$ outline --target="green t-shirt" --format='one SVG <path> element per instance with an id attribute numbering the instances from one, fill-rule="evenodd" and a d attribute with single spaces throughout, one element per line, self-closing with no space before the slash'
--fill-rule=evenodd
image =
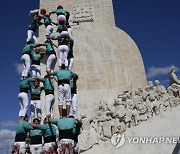
<path id="1" fill-rule="evenodd" d="M 77 89 L 77 84 L 76 83 L 78 79 L 78 75 L 77 74 L 73 74 L 72 79 L 70 82 L 70 87 L 73 89 Z"/>
<path id="2" fill-rule="evenodd" d="M 33 52 L 31 55 L 31 59 L 34 60 L 39 61 L 43 58 L 42 54 Z"/>
<path id="3" fill-rule="evenodd" d="M 25 134 L 31 130 L 33 129 L 33 127 L 29 125 L 29 123 L 25 121 L 20 121 L 22 122 L 19 122 L 16 128 L 16 134 L 22 133 Z"/>
<path id="4" fill-rule="evenodd" d="M 44 86 L 44 90 L 49 90 L 54 91 L 54 86 L 53 82 L 48 79 L 41 79 L 41 81 L 42 81 Z"/>
<path id="5" fill-rule="evenodd" d="M 24 53 L 30 54 L 31 54 L 31 53 L 34 49 L 36 46 L 35 44 L 26 44 L 23 49 L 23 53 L 26 54 Z"/>
<path id="6" fill-rule="evenodd" d="M 36 79 L 28 78 L 24 78 L 26 79 L 22 79 L 20 82 L 20 88 L 28 88 L 29 90 L 30 86 L 30 82 L 36 81 L 34 80 Z"/>
<path id="7" fill-rule="evenodd" d="M 55 126 L 53 126 L 52 124 L 50 125 L 49 124 L 41 124 L 38 126 L 38 129 L 42 130 L 43 134 L 44 137 L 55 136 L 56 135 L 56 129 Z M 50 127 L 51 126 L 51 128 Z M 52 129 L 51 129 L 52 128 Z"/>
<path id="8" fill-rule="evenodd" d="M 38 136 L 42 136 L 43 134 L 42 135 L 42 130 L 38 129 L 33 129 L 35 130 L 30 130 L 30 137 Z"/>
<path id="9" fill-rule="evenodd" d="M 50 12 L 52 13 L 56 13 L 58 16 L 58 14 L 62 14 L 66 15 L 67 13 L 67 11 L 63 9 L 55 9 L 57 10 Z"/>
<path id="10" fill-rule="evenodd" d="M 41 87 L 35 88 L 33 85 L 31 88 L 31 94 L 35 94 L 40 95 L 43 89 Z"/>
<path id="11" fill-rule="evenodd" d="M 45 16 L 41 16 L 41 17 L 44 21 L 44 23 L 46 26 L 51 23 L 51 19 L 49 17 Z"/>
<path id="12" fill-rule="evenodd" d="M 74 133 L 75 131 L 77 120 L 76 120 L 73 118 L 67 118 L 57 119 L 58 118 L 52 120 L 52 124 L 55 124 L 58 128 L 60 130 L 73 129 Z"/>
<path id="13" fill-rule="evenodd" d="M 54 51 L 54 49 L 50 43 L 43 43 L 44 46 L 46 46 L 46 52 L 47 54 L 52 51 Z"/>
<path id="14" fill-rule="evenodd" d="M 54 76 L 57 76 L 58 80 L 70 80 L 72 78 L 72 74 L 73 75 L 71 71 L 67 70 L 57 70 L 59 71 L 55 71 L 51 74 Z"/>

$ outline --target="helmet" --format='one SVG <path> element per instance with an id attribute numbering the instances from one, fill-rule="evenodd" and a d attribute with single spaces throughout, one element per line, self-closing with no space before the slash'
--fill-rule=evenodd
<path id="1" fill-rule="evenodd" d="M 64 18 L 60 18 L 59 20 L 59 24 L 62 25 L 66 24 L 65 23 L 65 22 Z"/>
<path id="2" fill-rule="evenodd" d="M 60 5 L 56 8 L 58 9 L 62 9 L 64 8 Z"/>
<path id="3" fill-rule="evenodd" d="M 42 14 L 46 14 L 46 9 L 42 8 L 44 9 L 40 9 L 40 13 Z"/>

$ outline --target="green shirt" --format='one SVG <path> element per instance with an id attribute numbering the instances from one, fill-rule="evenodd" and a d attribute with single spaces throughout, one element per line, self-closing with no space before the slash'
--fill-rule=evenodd
<path id="1" fill-rule="evenodd" d="M 50 52 L 54 51 L 54 49 L 51 44 L 52 43 L 43 43 L 44 46 L 46 46 L 46 53 L 48 54 Z"/>
<path id="2" fill-rule="evenodd" d="M 57 76 L 58 80 L 70 80 L 71 79 L 73 74 L 72 73 L 71 71 L 67 70 L 57 70 L 59 71 L 54 71 L 52 74 L 52 75 Z"/>
<path id="3" fill-rule="evenodd" d="M 48 17 L 43 15 L 43 16 L 40 17 L 44 20 L 44 22 L 45 26 L 49 25 L 51 23 L 51 19 Z"/>
<path id="4" fill-rule="evenodd" d="M 30 130 L 30 137 L 38 136 L 42 136 L 42 130 L 38 129 L 33 129 L 35 130 Z"/>
<path id="5" fill-rule="evenodd" d="M 41 87 L 35 88 L 33 85 L 31 88 L 31 94 L 35 94 L 40 95 L 42 91 L 42 88 Z"/>
<path id="6" fill-rule="evenodd" d="M 58 15 L 58 14 L 62 14 L 66 15 L 67 13 L 67 11 L 63 9 L 55 9 L 57 10 L 50 12 L 53 13 L 54 13 Z"/>
<path id="7" fill-rule="evenodd" d="M 73 74 L 72 79 L 70 82 L 70 87 L 73 89 L 77 89 L 77 84 L 76 83 L 78 79 L 78 75 L 77 74 Z"/>
<path id="8" fill-rule="evenodd" d="M 31 54 L 31 53 L 34 49 L 36 46 L 35 44 L 26 44 L 23 49 L 23 53 L 26 54 L 24 53 L 30 54 Z"/>
<path id="9" fill-rule="evenodd" d="M 31 55 L 31 59 L 34 60 L 40 61 L 43 57 L 42 54 L 33 52 Z"/>
<path id="10" fill-rule="evenodd" d="M 36 81 L 34 80 L 36 79 L 28 78 L 24 78 L 26 79 L 22 79 L 20 82 L 20 88 L 28 88 L 29 90 L 30 86 L 30 82 Z"/>
<path id="11" fill-rule="evenodd" d="M 43 82 L 44 88 L 44 90 L 49 90 L 54 91 L 54 85 L 52 81 L 48 79 L 41 79 L 41 82 Z"/>
<path id="12" fill-rule="evenodd" d="M 55 136 L 56 135 L 56 129 L 55 126 L 52 125 L 52 124 L 49 126 L 49 124 L 41 124 L 38 126 L 38 129 L 42 130 L 43 134 L 44 137 Z M 52 127 L 50 128 L 50 127 Z M 52 128 L 52 129 L 51 129 Z"/>
<path id="13" fill-rule="evenodd" d="M 59 119 L 55 118 L 57 119 L 52 120 L 52 124 L 55 124 L 58 128 L 60 130 L 73 129 L 74 133 L 75 131 L 77 121 L 73 118 L 65 118 Z"/>
<path id="14" fill-rule="evenodd" d="M 33 129 L 33 127 L 29 125 L 29 123 L 25 121 L 20 121 L 22 122 L 19 122 L 16 128 L 16 134 L 22 133 L 25 134 L 31 130 Z"/>

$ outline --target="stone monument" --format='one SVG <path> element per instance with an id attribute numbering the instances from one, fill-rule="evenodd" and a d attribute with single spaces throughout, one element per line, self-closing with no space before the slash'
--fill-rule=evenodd
<path id="1" fill-rule="evenodd" d="M 69 20 L 72 27 L 72 36 L 75 42 L 74 49 L 74 67 L 72 71 L 77 73 L 79 75 L 78 84 L 78 112 L 81 113 L 81 112 L 89 114 L 99 105 L 99 101 L 104 101 L 110 104 L 116 96 L 118 91 L 121 91 L 128 88 L 133 91 L 139 87 L 145 87 L 146 83 L 146 78 L 142 58 L 138 48 L 130 36 L 115 26 L 114 15 L 113 9 L 112 0 L 75 0 L 77 1 L 69 0 L 40 0 L 40 8 L 45 8 L 49 12 L 56 9 L 57 5 L 61 5 L 70 12 L 70 18 Z M 39 32 L 39 41 L 41 42 L 45 40 L 45 28 L 41 25 Z M 42 62 L 42 74 L 45 73 L 45 67 Z M 52 20 L 56 21 L 56 17 L 52 15 Z M 56 29 L 54 27 L 54 32 Z"/>

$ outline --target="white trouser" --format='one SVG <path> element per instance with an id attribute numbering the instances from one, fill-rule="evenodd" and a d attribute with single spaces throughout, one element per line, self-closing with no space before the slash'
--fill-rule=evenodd
<path id="1" fill-rule="evenodd" d="M 31 116 L 31 120 L 32 120 L 36 117 L 40 119 L 41 119 L 41 101 L 39 100 L 31 100 L 30 105 Z M 35 114 L 36 112 L 37 116 Z"/>
<path id="2" fill-rule="evenodd" d="M 27 77 L 30 70 L 31 62 L 30 56 L 27 54 L 23 54 L 21 58 L 22 63 L 24 67 L 24 68 L 22 72 L 22 76 Z"/>
<path id="3" fill-rule="evenodd" d="M 52 25 L 48 25 L 46 28 L 46 36 L 48 36 L 52 34 L 53 33 L 53 29 Z"/>
<path id="4" fill-rule="evenodd" d="M 72 108 L 73 115 L 76 119 L 77 117 L 77 105 L 78 99 L 77 94 L 71 94 Z"/>
<path id="5" fill-rule="evenodd" d="M 72 37 L 72 28 L 68 28 L 68 32 L 70 37 Z"/>
<path id="6" fill-rule="evenodd" d="M 66 19 L 65 15 L 58 15 L 57 17 L 57 21 L 59 24 L 59 21 L 62 17 L 64 19 L 65 23 L 63 24 L 66 24 Z"/>
<path id="7" fill-rule="evenodd" d="M 58 48 L 58 56 L 59 60 L 58 58 L 59 64 L 59 66 L 62 66 L 63 60 L 65 62 L 65 66 L 68 67 L 68 62 L 67 58 L 69 50 L 69 47 L 66 45 L 60 45 Z"/>
<path id="8" fill-rule="evenodd" d="M 55 145 L 55 142 L 50 142 L 48 143 L 44 143 L 43 149 L 46 151 L 47 151 Z"/>
<path id="9" fill-rule="evenodd" d="M 14 145 L 17 145 L 18 143 L 19 147 L 19 153 L 21 154 L 25 154 L 26 148 L 25 144 L 26 146 L 25 142 L 15 142 Z"/>
<path id="10" fill-rule="evenodd" d="M 42 151 L 42 144 L 36 144 L 34 145 L 30 145 L 30 148 L 31 154 L 40 154 Z"/>
<path id="11" fill-rule="evenodd" d="M 28 100 L 29 102 L 28 98 L 28 94 L 24 92 L 20 92 L 22 93 L 19 93 L 18 98 L 20 102 L 20 107 L 19 116 L 25 116 L 26 113 L 28 108 Z"/>
<path id="12" fill-rule="evenodd" d="M 63 85 L 59 85 L 58 88 L 58 95 L 59 105 L 63 105 L 64 100 L 66 103 L 66 105 L 70 105 L 71 101 L 71 89 L 69 84 L 65 84 Z"/>
<path id="13" fill-rule="evenodd" d="M 27 33 L 27 41 L 26 39 L 27 42 L 32 40 L 33 37 L 35 43 L 37 43 L 37 39 L 36 36 L 35 36 L 33 31 L 32 30 L 28 30 Z"/>
<path id="14" fill-rule="evenodd" d="M 35 77 L 41 78 L 41 69 L 40 65 L 38 65 L 32 64 L 31 67 L 32 78 L 36 78 Z"/>
<path id="15" fill-rule="evenodd" d="M 46 106 L 45 104 L 46 110 L 46 115 L 47 115 L 51 114 L 52 116 L 53 111 L 52 113 L 54 102 L 55 102 L 55 98 L 53 94 L 49 94 L 45 96 Z"/>
<path id="16" fill-rule="evenodd" d="M 68 58 L 68 70 L 72 71 L 71 70 L 73 69 L 74 63 L 74 58 Z"/>
<path id="17" fill-rule="evenodd" d="M 54 70 L 54 69 L 57 59 L 55 54 L 50 54 L 47 60 L 46 65 L 47 70 L 50 71 Z"/>

